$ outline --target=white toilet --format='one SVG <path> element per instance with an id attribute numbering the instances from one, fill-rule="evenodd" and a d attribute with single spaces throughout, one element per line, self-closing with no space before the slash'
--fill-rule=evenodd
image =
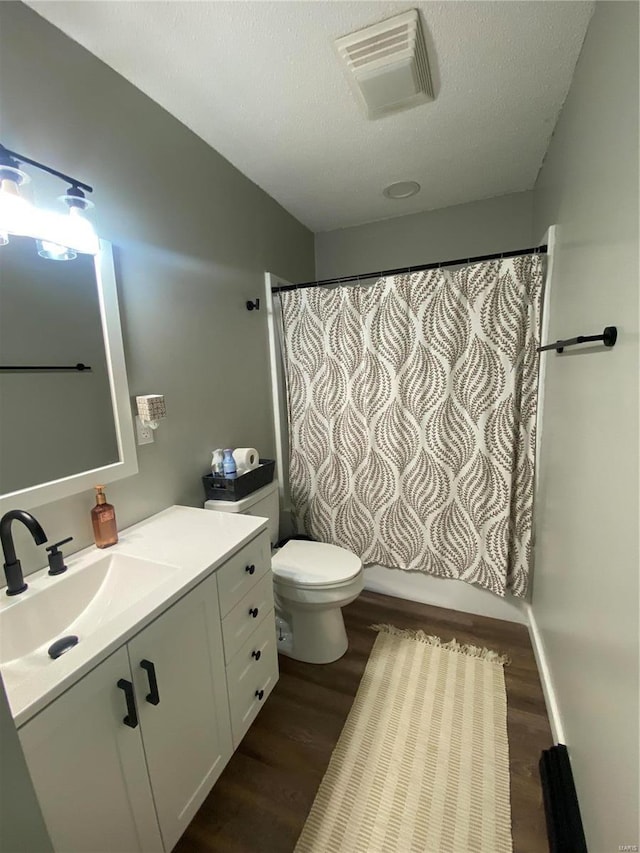
<path id="1" fill-rule="evenodd" d="M 225 512 L 232 512 L 268 518 L 272 548 L 272 568 L 279 640 L 278 651 L 298 660 L 321 664 L 333 662 L 346 652 L 348 644 L 341 608 L 354 601 L 363 589 L 363 572 L 361 559 L 346 549 L 329 544 L 292 539 L 280 549 L 274 550 L 279 534 L 279 508 L 278 483 L 274 482 L 236 502 L 213 500 L 205 501 L 204 508 Z"/>

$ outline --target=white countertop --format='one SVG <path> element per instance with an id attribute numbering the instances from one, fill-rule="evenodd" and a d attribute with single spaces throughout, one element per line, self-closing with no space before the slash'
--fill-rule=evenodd
<path id="1" fill-rule="evenodd" d="M 38 652 L 36 664 L 30 661 L 28 666 L 21 665 L 21 661 L 11 661 L 1 668 L 9 702 L 16 725 L 20 726 L 143 628 L 169 606 L 186 593 L 268 526 L 266 519 L 181 506 L 173 506 L 120 532 L 118 544 L 107 549 L 91 547 L 65 558 L 68 571 L 60 576 L 49 576 L 46 568 L 27 577 L 28 588 L 26 592 L 10 598 L 0 592 L 0 620 L 9 608 L 20 608 L 47 586 L 63 581 L 68 576 L 80 571 L 99 556 L 116 553 L 135 558 L 155 561 L 175 568 L 168 578 L 81 641 L 67 653 L 53 661 L 47 654 L 48 644 L 58 637 L 53 637 Z M 67 633 L 74 633 L 72 623 Z"/>

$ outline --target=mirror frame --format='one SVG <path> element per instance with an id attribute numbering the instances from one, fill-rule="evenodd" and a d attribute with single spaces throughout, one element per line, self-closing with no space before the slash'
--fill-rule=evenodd
<path id="1" fill-rule="evenodd" d="M 100 252 L 95 258 L 95 270 L 113 411 L 119 455 L 119 462 L 70 475 L 56 480 L 8 493 L 0 496 L 0 515 L 11 509 L 32 509 L 88 490 L 98 483 L 106 484 L 138 473 L 138 465 L 120 319 L 112 247 L 109 242 L 100 240 Z"/>

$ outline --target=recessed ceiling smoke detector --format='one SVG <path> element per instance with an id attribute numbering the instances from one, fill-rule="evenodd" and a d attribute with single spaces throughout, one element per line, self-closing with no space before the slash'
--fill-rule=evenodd
<path id="1" fill-rule="evenodd" d="M 370 119 L 374 119 L 433 100 L 433 91 L 426 50 L 418 11 L 414 9 L 336 40 L 338 53 L 347 66 L 349 81 L 357 96 L 363 103 Z"/>
<path id="2" fill-rule="evenodd" d="M 421 188 L 420 184 L 414 181 L 403 181 L 394 183 L 386 187 L 383 191 L 384 196 L 390 199 L 402 199 L 410 197 L 418 193 Z"/>

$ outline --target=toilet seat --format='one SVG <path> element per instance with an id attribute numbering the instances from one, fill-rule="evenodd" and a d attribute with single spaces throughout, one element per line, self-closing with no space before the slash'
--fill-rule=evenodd
<path id="1" fill-rule="evenodd" d="M 301 540 L 291 540 L 272 556 L 272 569 L 276 583 L 299 587 L 329 587 L 343 584 L 350 581 L 360 573 L 362 566 L 361 559 L 348 550 L 331 544 Z"/>

